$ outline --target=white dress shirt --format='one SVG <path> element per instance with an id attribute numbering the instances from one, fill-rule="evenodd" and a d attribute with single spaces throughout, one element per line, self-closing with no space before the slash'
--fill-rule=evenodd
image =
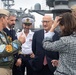
<path id="1" fill-rule="evenodd" d="M 30 29 L 28 35 L 26 36 L 24 32 L 24 28 L 22 31 L 17 33 L 17 37 L 18 37 L 23 33 L 25 36 L 26 40 L 24 44 L 22 44 L 22 54 L 31 54 L 32 52 L 32 40 L 34 32 L 33 33 Z"/>
<path id="2" fill-rule="evenodd" d="M 53 37 L 55 33 L 53 32 L 47 31 L 49 32 L 45 33 L 44 38 L 49 38 L 47 37 L 52 38 Z"/>

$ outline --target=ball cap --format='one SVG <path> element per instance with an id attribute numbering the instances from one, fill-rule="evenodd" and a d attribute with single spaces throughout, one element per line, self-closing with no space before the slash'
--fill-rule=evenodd
<path id="1" fill-rule="evenodd" d="M 22 21 L 22 23 L 27 24 L 31 24 L 31 26 L 34 22 L 35 21 L 31 18 L 23 18 Z"/>
<path id="2" fill-rule="evenodd" d="M 9 16 L 10 12 L 9 11 L 4 9 L 0 9 L 0 14 L 5 14 L 3 15 Z"/>

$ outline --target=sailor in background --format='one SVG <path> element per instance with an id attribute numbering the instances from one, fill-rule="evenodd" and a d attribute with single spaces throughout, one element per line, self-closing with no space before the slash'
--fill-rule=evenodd
<path id="1" fill-rule="evenodd" d="M 19 37 L 23 32 L 24 37 L 25 35 L 26 41 L 23 45 L 22 43 L 22 50 L 21 48 L 22 52 L 22 57 L 23 55 L 22 59 L 18 59 L 16 63 L 16 66 L 21 66 L 21 70 L 22 74 L 23 75 L 25 74 L 25 68 L 26 66 L 26 75 L 32 75 L 32 73 L 33 73 L 31 68 L 29 64 L 29 60 L 35 57 L 34 56 L 34 55 L 32 51 L 32 40 L 34 32 L 31 31 L 30 29 L 31 29 L 34 22 L 35 21 L 31 18 L 27 17 L 28 18 L 23 18 L 22 21 L 22 26 L 23 28 L 21 32 L 17 33 L 17 37 L 19 38 Z M 17 75 L 18 75 L 18 74 L 17 73 Z"/>
<path id="2" fill-rule="evenodd" d="M 8 39 L 11 39 L 12 42 L 13 40 L 17 39 L 15 29 L 14 31 L 14 27 L 16 22 L 16 17 L 13 13 L 8 16 L 8 20 L 6 28 L 2 29 L 8 34 L 6 35 L 10 38 Z"/>

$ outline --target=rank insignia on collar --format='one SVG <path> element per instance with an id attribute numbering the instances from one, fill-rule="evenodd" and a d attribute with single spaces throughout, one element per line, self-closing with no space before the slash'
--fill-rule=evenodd
<path id="1" fill-rule="evenodd" d="M 13 50 L 12 45 L 6 45 L 6 46 L 5 50 L 6 48 L 6 52 L 12 52 Z"/>

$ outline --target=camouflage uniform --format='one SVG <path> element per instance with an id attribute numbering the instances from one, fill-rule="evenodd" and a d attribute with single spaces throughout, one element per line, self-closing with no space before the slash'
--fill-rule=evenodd
<path id="1" fill-rule="evenodd" d="M 20 50 L 21 46 L 21 42 L 17 40 L 16 40 L 12 42 L 9 41 L 12 39 L 9 39 L 4 31 L 0 31 L 0 68 L 5 68 L 10 69 L 12 67 L 13 61 L 13 54 L 14 54 Z"/>

